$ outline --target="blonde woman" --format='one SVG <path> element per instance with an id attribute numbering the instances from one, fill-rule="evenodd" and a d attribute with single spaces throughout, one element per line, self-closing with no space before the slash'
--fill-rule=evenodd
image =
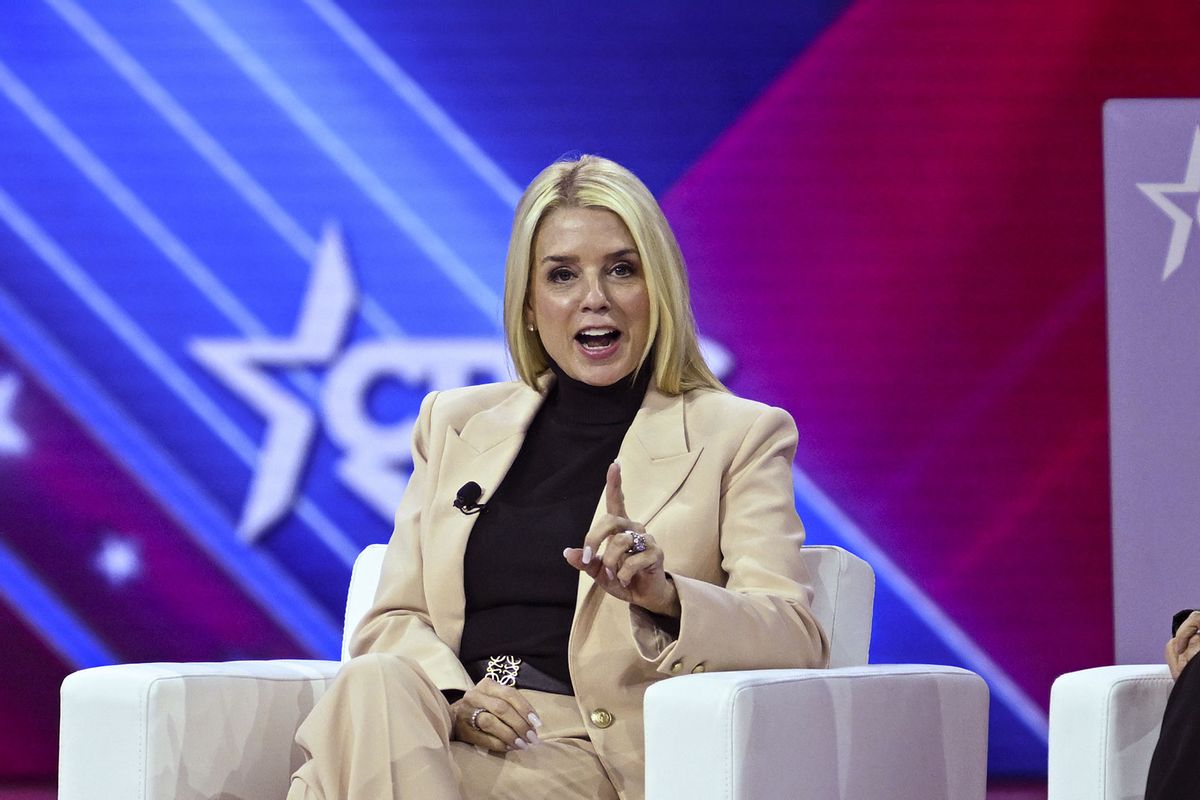
<path id="1" fill-rule="evenodd" d="M 398 510 L 375 603 L 352 639 L 352 657 L 296 735 L 309 760 L 294 774 L 289 798 L 367 800 L 402 798 L 642 798 L 644 791 L 642 700 L 648 686 L 673 675 L 717 670 L 824 666 L 828 642 L 809 611 L 811 590 L 798 553 L 804 533 L 794 509 L 790 468 L 796 444 L 796 427 L 787 412 L 733 396 L 713 375 L 700 353 L 679 247 L 655 199 L 633 173 L 601 157 L 553 163 L 532 182 L 518 205 L 507 259 L 504 314 L 508 346 L 520 380 L 431 394 L 424 400 L 414 432 L 412 477 Z"/>

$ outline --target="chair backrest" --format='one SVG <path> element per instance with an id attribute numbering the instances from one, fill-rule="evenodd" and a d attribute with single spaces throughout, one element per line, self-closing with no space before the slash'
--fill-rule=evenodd
<path id="1" fill-rule="evenodd" d="M 812 607 L 814 615 L 829 637 L 831 647 L 829 667 L 861 666 L 868 663 L 875 585 L 874 571 L 866 561 L 840 547 L 828 545 L 810 545 L 802 548 L 801 552 L 812 579 L 814 593 Z"/>
<path id="2" fill-rule="evenodd" d="M 831 648 L 830 667 L 865 665 L 868 660 L 874 593 L 874 572 L 865 561 L 840 547 L 824 545 L 815 545 L 802 548 L 803 559 L 812 577 L 814 592 L 812 607 L 815 616 L 830 638 Z M 351 635 L 372 604 L 380 577 L 386 545 L 377 544 L 366 547 L 355 561 L 350 583 L 344 623 L 342 660 L 348 659 L 348 648 Z"/>
<path id="3" fill-rule="evenodd" d="M 366 547 L 357 557 L 352 570 L 345 613 L 341 658 L 344 662 L 349 659 L 349 646 L 352 634 L 373 603 L 382 570 L 386 544 L 374 544 Z"/>

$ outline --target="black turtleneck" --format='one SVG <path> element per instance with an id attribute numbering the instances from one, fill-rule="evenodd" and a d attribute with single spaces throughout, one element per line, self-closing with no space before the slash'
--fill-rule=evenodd
<path id="1" fill-rule="evenodd" d="M 579 573 L 563 560 L 562 549 L 581 546 L 605 487 L 607 468 L 617 456 L 623 439 L 643 400 L 652 373 L 648 367 L 609 386 L 598 387 L 575 381 L 554 364 L 550 365 L 557 378 L 532 422 L 514 463 L 477 520 L 470 535 L 464 561 L 465 620 L 459 655 L 464 664 L 498 654 L 517 655 L 546 673 L 569 683 L 567 645 L 574 612 Z"/>

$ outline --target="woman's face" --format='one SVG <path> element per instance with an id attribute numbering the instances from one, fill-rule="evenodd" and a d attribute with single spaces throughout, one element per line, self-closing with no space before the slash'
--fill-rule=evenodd
<path id="1" fill-rule="evenodd" d="M 550 212 L 542 221 L 533 245 L 534 258 L 528 318 L 536 327 L 545 350 L 569 377 L 591 385 L 610 385 L 635 370 L 648 340 L 650 303 L 640 258 L 631 236 L 621 219 L 612 211 L 590 208 L 559 208 Z"/>

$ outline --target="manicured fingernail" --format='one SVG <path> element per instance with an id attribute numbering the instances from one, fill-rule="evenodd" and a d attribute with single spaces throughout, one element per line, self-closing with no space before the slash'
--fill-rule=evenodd
<path id="1" fill-rule="evenodd" d="M 582 559 L 582 563 L 586 565 L 590 563 L 593 554 L 591 546 L 585 546 L 583 549 Z"/>
<path id="2" fill-rule="evenodd" d="M 527 732 L 526 737 L 531 745 L 537 745 L 540 741 L 537 732 L 532 729 Z"/>
<path id="3" fill-rule="evenodd" d="M 564 558 L 567 558 L 571 548 L 565 548 L 562 554 Z"/>
<path id="4" fill-rule="evenodd" d="M 523 750 L 528 749 L 529 745 L 524 739 L 518 737 L 514 742 L 514 746 L 518 749 Z"/>
<path id="5" fill-rule="evenodd" d="M 536 713 L 532 713 L 528 715 L 528 719 L 531 725 L 532 725 L 536 728 L 540 728 L 543 724 L 542 722 Z"/>
<path id="6" fill-rule="evenodd" d="M 611 569 L 606 567 L 605 570 L 608 580 L 611 581 L 615 579 L 615 574 Z"/>

